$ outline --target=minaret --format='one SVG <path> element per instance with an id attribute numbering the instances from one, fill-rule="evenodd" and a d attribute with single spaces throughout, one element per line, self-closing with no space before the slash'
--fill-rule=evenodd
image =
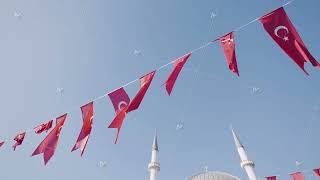
<path id="1" fill-rule="evenodd" d="M 235 133 L 232 127 L 231 129 L 235 143 L 236 147 L 240 157 L 241 161 L 241 166 L 246 172 L 249 178 L 249 180 L 257 180 L 257 177 L 254 169 L 255 165 L 253 161 L 249 160 L 243 145 L 241 143 L 239 139 Z"/>
<path id="2" fill-rule="evenodd" d="M 150 180 L 157 180 L 157 176 L 159 171 L 160 171 L 160 163 L 158 161 L 158 154 L 159 152 L 157 138 L 157 133 L 155 133 L 155 134 L 152 147 L 152 152 L 151 161 L 148 166 L 148 167 L 150 174 Z"/>

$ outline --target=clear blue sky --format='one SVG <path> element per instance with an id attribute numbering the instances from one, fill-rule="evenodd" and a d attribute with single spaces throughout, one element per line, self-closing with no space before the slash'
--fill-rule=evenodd
<path id="1" fill-rule="evenodd" d="M 129 179 L 148 179 L 147 165 L 150 161 L 152 140 L 154 129 L 158 128 L 161 168 L 160 179 L 182 179 L 204 170 L 206 165 L 212 170 L 226 171 L 242 178 L 246 177 L 239 164 L 239 160 L 229 128 L 232 123 L 248 151 L 251 159 L 255 161 L 257 174 L 263 177 L 269 175 L 280 175 L 282 179 L 289 179 L 287 174 L 296 170 L 295 160 L 304 162 L 301 170 L 308 170 L 307 179 L 315 179 L 310 169 L 320 166 L 319 156 L 320 98 L 320 71 L 305 65 L 311 76 L 307 77 L 277 45 L 264 30 L 258 21 L 235 34 L 238 65 L 241 77 L 238 78 L 228 70 L 222 50 L 219 45 L 215 44 L 192 55 L 181 74 L 174 89 L 171 97 L 166 96 L 165 88 L 160 86 L 170 73 L 171 67 L 158 72 L 139 110 L 129 114 L 125 120 L 118 144 L 114 145 L 116 130 L 107 128 L 114 116 L 112 105 L 107 97 L 95 103 L 95 116 L 93 130 L 84 156 L 81 160 L 79 151 L 70 153 L 81 128 L 82 121 L 79 107 L 94 98 L 122 85 L 217 37 L 285 3 L 283 0 L 260 1 L 256 0 L 181 0 L 141 1 L 123 0 L 46 0 L 7 0 L 0 3 L 0 62 L 1 101 L 0 138 L 12 138 L 20 131 L 31 128 L 54 117 L 60 116 L 66 111 L 71 111 L 61 133 L 60 141 L 56 153 L 47 166 L 43 166 L 42 156 L 29 157 L 45 135 L 27 134 L 24 143 L 13 152 L 11 146 L 14 142 L 10 141 L 0 151 L 0 179 L 71 179 L 86 180 L 90 178 L 95 180 L 104 179 L 120 180 Z M 320 61 L 320 31 L 319 14 L 320 2 L 316 0 L 297 0 L 285 9 L 312 54 Z M 132 98 L 138 88 L 138 83 L 125 87 Z M 252 94 L 249 87 L 259 87 L 261 92 Z M 64 87 L 62 96 L 55 93 L 57 87 Z M 184 129 L 177 132 L 176 127 L 178 123 L 184 123 Z M 99 168 L 99 161 L 107 161 L 107 167 Z M 135 49 L 143 51 L 139 57 L 132 54 Z M 13 16 L 15 11 L 22 14 L 21 18 Z M 217 15 L 213 20 L 209 17 L 214 11 Z"/>

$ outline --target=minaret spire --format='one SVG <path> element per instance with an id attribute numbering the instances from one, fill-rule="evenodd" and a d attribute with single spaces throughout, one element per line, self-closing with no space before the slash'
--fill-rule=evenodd
<path id="1" fill-rule="evenodd" d="M 242 144 L 239 139 L 237 135 L 235 133 L 232 127 L 231 128 L 231 129 L 233 136 L 235 144 L 241 160 L 241 166 L 246 172 L 249 178 L 249 180 L 257 180 L 257 176 L 256 176 L 254 168 L 255 166 L 254 162 L 248 159 L 248 157 L 243 145 Z"/>
<path id="2" fill-rule="evenodd" d="M 155 130 L 154 140 L 153 141 L 152 150 L 154 150 L 159 151 L 158 147 L 157 136 L 157 130 Z"/>
<path id="3" fill-rule="evenodd" d="M 148 166 L 148 167 L 150 174 L 150 180 L 157 180 L 157 176 L 160 170 L 160 163 L 158 161 L 158 155 L 159 151 L 158 144 L 157 135 L 157 131 L 155 131 L 155 133 L 152 146 L 152 152 L 151 161 Z"/>
<path id="4" fill-rule="evenodd" d="M 232 127 L 231 128 L 231 129 L 235 143 L 236 147 L 239 148 L 244 147 L 235 133 Z"/>

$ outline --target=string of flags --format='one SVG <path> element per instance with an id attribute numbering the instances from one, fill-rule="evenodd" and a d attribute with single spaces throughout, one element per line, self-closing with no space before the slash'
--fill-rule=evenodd
<path id="1" fill-rule="evenodd" d="M 112 128 L 117 129 L 115 144 L 117 143 L 122 125 L 127 114 L 138 109 L 148 90 L 157 71 L 172 64 L 173 64 L 173 68 L 167 79 L 164 82 L 165 88 L 169 96 L 171 95 L 175 84 L 181 71 L 194 52 L 206 47 L 207 47 L 214 42 L 219 41 L 224 53 L 229 70 L 237 76 L 240 77 L 239 69 L 237 62 L 235 49 L 236 45 L 235 40 L 235 32 L 252 23 L 259 20 L 268 34 L 280 47 L 299 67 L 306 75 L 310 75 L 304 68 L 304 63 L 310 62 L 315 67 L 319 69 L 320 65 L 308 50 L 289 18 L 283 7 L 291 3 L 289 2 L 281 7 L 254 20 L 237 29 L 226 34 L 184 55 L 153 71 L 144 75 L 138 79 L 134 80 L 127 84 L 111 92 L 99 97 L 88 103 L 80 108 L 82 113 L 83 124 L 77 140 L 71 151 L 74 151 L 80 148 L 81 156 L 83 156 L 86 146 L 90 136 L 94 117 L 94 101 L 108 96 L 112 102 L 115 112 L 115 117 L 107 128 Z M 55 119 L 57 120 L 55 126 L 38 146 L 32 154 L 34 156 L 43 153 L 44 162 L 45 166 L 54 154 L 57 147 L 61 130 L 67 118 L 67 113 Z M 131 101 L 124 88 L 124 87 L 138 80 L 140 83 L 140 88 Z M 40 134 L 45 131 L 48 132 L 53 127 L 53 120 L 49 120 L 48 122 L 36 126 L 33 130 L 36 134 Z M 14 150 L 23 143 L 27 132 L 19 132 L 14 138 L 15 144 L 12 146 Z M 303 180 L 303 175 L 299 174 L 292 174 L 293 180 Z M 267 177 L 267 180 L 276 180 L 276 176 Z M 5 141 L 0 141 L 0 149 L 5 143 Z M 319 169 L 313 171 L 319 176 Z"/>
<path id="2" fill-rule="evenodd" d="M 290 173 L 289 176 L 292 176 L 290 177 L 294 180 L 305 180 L 305 178 L 302 172 L 293 172 L 295 173 Z M 313 169 L 313 173 L 318 177 L 320 178 L 320 168 L 315 168 L 317 169 Z M 265 178 L 267 179 L 265 180 L 278 180 L 278 176 L 269 176 Z"/>

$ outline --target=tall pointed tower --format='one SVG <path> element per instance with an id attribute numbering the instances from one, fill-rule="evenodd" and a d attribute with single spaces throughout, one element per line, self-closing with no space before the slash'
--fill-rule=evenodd
<path id="1" fill-rule="evenodd" d="M 160 163 L 158 161 L 158 154 L 159 152 L 157 138 L 157 133 L 155 133 L 155 134 L 152 147 L 152 152 L 151 161 L 148 166 L 148 167 L 150 174 L 150 180 L 157 180 L 157 176 L 160 170 Z"/>
<path id="2" fill-rule="evenodd" d="M 249 178 L 249 180 L 257 180 L 257 177 L 254 169 L 255 165 L 253 161 L 249 160 L 246 152 L 243 145 L 241 143 L 239 139 L 235 133 L 232 127 L 231 129 L 235 143 L 236 147 L 240 157 L 241 161 L 241 166 L 246 172 Z"/>

